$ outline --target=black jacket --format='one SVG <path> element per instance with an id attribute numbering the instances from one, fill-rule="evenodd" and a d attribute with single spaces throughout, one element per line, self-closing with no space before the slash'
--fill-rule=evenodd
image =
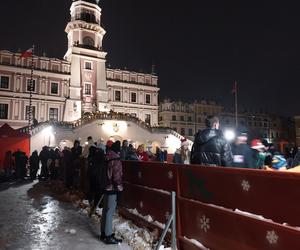
<path id="1" fill-rule="evenodd" d="M 195 139 L 192 150 L 191 157 L 191 163 L 194 164 L 214 165 L 217 166 L 232 166 L 232 154 L 230 146 L 224 137 L 221 130 L 213 129 L 206 129 L 199 132 L 195 135 Z"/>
<path id="2" fill-rule="evenodd" d="M 250 147 L 246 144 L 235 144 L 232 146 L 233 160 L 233 167 L 244 168 L 256 168 L 254 153 Z"/>

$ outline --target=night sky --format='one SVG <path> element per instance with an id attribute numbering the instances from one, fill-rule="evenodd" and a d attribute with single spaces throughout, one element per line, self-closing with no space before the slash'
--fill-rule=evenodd
<path id="1" fill-rule="evenodd" d="M 102 24 L 107 33 L 104 39 L 104 50 L 108 52 L 108 63 L 111 67 L 151 73 L 151 65 L 155 64 L 159 78 L 160 98 L 168 97 L 179 100 L 190 101 L 203 98 L 216 101 L 228 108 L 233 107 L 233 96 L 231 92 L 234 81 L 238 81 L 240 107 L 250 110 L 263 110 L 284 115 L 300 114 L 299 106 L 300 60 L 300 25 L 299 4 L 289 5 L 281 1 L 277 4 L 273 1 L 260 1 L 258 6 L 246 1 L 208 1 L 190 0 L 182 1 L 160 0 L 100 0 L 102 11 Z M 41 55 L 44 51 L 50 57 L 62 58 L 67 49 L 67 39 L 64 29 L 69 19 L 69 10 L 72 0 L 27 0 L 25 1 L 1 1 L 0 29 L 1 33 L 0 48 L 15 51 L 19 49 L 25 50 L 34 43 L 37 48 L 37 54 Z"/>

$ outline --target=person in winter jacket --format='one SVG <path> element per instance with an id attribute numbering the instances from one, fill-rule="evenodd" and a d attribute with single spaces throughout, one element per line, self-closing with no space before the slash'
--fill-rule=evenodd
<path id="1" fill-rule="evenodd" d="M 251 142 L 251 149 L 253 150 L 253 154 L 254 158 L 255 168 L 259 169 L 263 169 L 264 168 L 264 164 L 266 155 L 265 151 L 265 147 L 261 141 L 260 139 L 253 139 Z"/>
<path id="2" fill-rule="evenodd" d="M 88 200 L 91 205 L 91 210 L 90 215 L 93 213 L 97 206 L 103 194 L 101 191 L 101 176 L 102 172 L 104 169 L 105 161 L 105 157 L 103 149 L 100 148 L 95 145 L 91 145 L 89 149 L 88 164 L 87 174 L 89 181 L 89 189 L 87 195 Z"/>
<path id="3" fill-rule="evenodd" d="M 121 160 L 126 160 L 129 148 L 128 146 L 129 144 L 127 140 L 123 140 L 122 144 L 121 153 L 120 151 L 120 156 Z"/>
<path id="4" fill-rule="evenodd" d="M 235 143 L 232 146 L 233 162 L 232 166 L 234 167 L 241 168 L 256 168 L 256 166 L 253 152 L 247 143 L 248 138 L 246 132 L 242 132 L 240 131 L 237 136 Z"/>
<path id="5" fill-rule="evenodd" d="M 143 144 L 142 144 L 138 146 L 137 151 L 137 155 L 139 160 L 142 161 L 149 161 L 149 157 L 147 153 L 146 151 L 145 153 L 145 148 Z"/>
<path id="6" fill-rule="evenodd" d="M 222 132 L 219 128 L 219 121 L 218 117 L 213 116 L 209 116 L 206 120 L 206 124 L 207 128 L 203 130 L 198 132 L 195 136 L 194 144 L 193 145 L 191 155 L 191 164 L 200 164 L 210 166 L 232 166 L 232 154 L 230 146 L 224 137 Z"/>
<path id="7" fill-rule="evenodd" d="M 73 176 L 73 184 L 76 188 L 79 187 L 79 181 L 81 161 L 80 156 L 81 158 L 82 152 L 82 146 L 80 146 L 80 141 L 75 139 L 73 148 L 71 150 L 72 154 L 72 158 Z"/>
<path id="8" fill-rule="evenodd" d="M 112 231 L 112 220 L 117 204 L 117 194 L 123 190 L 122 179 L 122 164 L 120 158 L 120 145 L 121 145 L 120 141 L 116 141 L 108 150 L 106 155 L 107 173 L 107 182 L 104 189 L 104 204 L 102 213 L 101 224 L 101 238 L 105 244 L 117 244 L 123 240 L 121 240 L 116 238 Z"/>
<path id="9" fill-rule="evenodd" d="M 39 167 L 39 159 L 38 152 L 35 150 L 32 154 L 29 159 L 30 171 L 30 176 L 31 180 L 35 180 L 36 178 Z"/>
<path id="10" fill-rule="evenodd" d="M 127 156 L 125 160 L 137 161 L 139 160 L 135 149 L 132 144 L 129 144 L 128 150 L 127 152 Z"/>
<path id="11" fill-rule="evenodd" d="M 83 158 L 87 159 L 89 155 L 89 148 L 93 145 L 95 145 L 93 140 L 92 136 L 90 136 L 87 138 L 87 142 L 83 150 L 82 155 Z"/>
<path id="12" fill-rule="evenodd" d="M 39 155 L 39 159 L 41 162 L 41 171 L 40 178 L 44 178 L 47 179 L 49 175 L 49 171 L 48 169 L 47 162 L 50 156 L 48 147 L 46 146 L 45 145 L 42 149 L 42 150 Z"/>
<path id="13" fill-rule="evenodd" d="M 67 188 L 71 188 L 73 185 L 73 180 L 74 170 L 72 164 L 72 153 L 70 148 L 66 147 L 64 147 L 64 149 L 62 153 L 63 155 L 63 169 L 63 176 L 65 180 L 65 183 Z"/>
<path id="14" fill-rule="evenodd" d="M 191 153 L 188 147 L 188 141 L 186 139 L 182 139 L 184 140 L 181 140 L 181 147 L 175 151 L 173 158 L 173 163 L 185 164 L 189 164 L 190 162 L 190 155 Z"/>

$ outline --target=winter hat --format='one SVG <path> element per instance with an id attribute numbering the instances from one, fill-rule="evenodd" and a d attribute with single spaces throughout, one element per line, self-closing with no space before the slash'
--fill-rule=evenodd
<path id="1" fill-rule="evenodd" d="M 108 148 L 112 148 L 110 147 L 112 146 L 114 142 L 112 140 L 108 140 L 106 144 L 107 149 Z"/>
<path id="2" fill-rule="evenodd" d="M 245 127 L 241 127 L 241 126 L 237 129 L 236 133 L 237 137 L 247 137 L 247 129 Z"/>
<path id="3" fill-rule="evenodd" d="M 184 139 L 181 139 L 181 146 L 188 146 L 189 144 L 186 138 L 182 138 Z"/>
<path id="4" fill-rule="evenodd" d="M 262 144 L 261 140 L 257 139 L 255 139 L 251 141 L 251 148 L 254 149 L 262 149 L 266 147 Z"/>
<path id="5" fill-rule="evenodd" d="M 274 155 L 272 159 L 272 167 L 276 169 L 280 169 L 282 167 L 286 167 L 287 163 L 286 159 L 283 156 L 279 155 Z"/>

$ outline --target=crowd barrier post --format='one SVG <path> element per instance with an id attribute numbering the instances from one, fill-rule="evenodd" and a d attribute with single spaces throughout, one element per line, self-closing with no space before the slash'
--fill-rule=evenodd
<path id="1" fill-rule="evenodd" d="M 176 250 L 177 249 L 176 234 L 176 192 L 174 192 L 172 191 L 171 195 L 172 211 L 171 215 L 169 217 L 166 225 L 163 231 L 159 241 L 155 249 L 158 250 L 161 246 L 164 239 L 171 225 L 171 248 L 172 250 Z M 171 224 L 172 222 L 172 226 Z"/>

